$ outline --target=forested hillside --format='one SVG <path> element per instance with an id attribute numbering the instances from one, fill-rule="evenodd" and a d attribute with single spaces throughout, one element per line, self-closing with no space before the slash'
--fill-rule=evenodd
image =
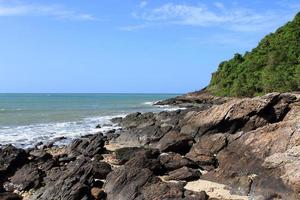
<path id="1" fill-rule="evenodd" d="M 296 16 L 293 21 L 289 22 L 274 33 L 268 35 L 260 41 L 259 45 L 250 52 L 247 52 L 243 55 L 239 54 L 235 54 L 231 60 L 222 62 L 219 66 L 217 72 L 213 73 L 211 81 L 208 90 L 212 92 L 213 94 L 221 96 L 253 96 L 276 91 L 281 92 L 295 91 L 300 90 L 300 11 Z"/>

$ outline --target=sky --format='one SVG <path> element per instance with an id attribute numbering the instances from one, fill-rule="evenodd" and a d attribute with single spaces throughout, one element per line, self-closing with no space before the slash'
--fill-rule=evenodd
<path id="1" fill-rule="evenodd" d="M 300 4 L 299 0 L 203 0 L 50 0 L 0 0 L 0 93 L 135 93 L 183 93 L 198 90 L 206 86 L 209 82 L 211 75 L 217 69 L 219 62 L 232 58 L 235 53 L 243 53 L 255 47 L 263 36 L 274 31 L 280 26 L 292 19 L 300 9 Z"/>

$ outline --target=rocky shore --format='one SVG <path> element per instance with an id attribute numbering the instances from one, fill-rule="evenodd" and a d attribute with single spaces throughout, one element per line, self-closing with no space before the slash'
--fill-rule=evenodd
<path id="1" fill-rule="evenodd" d="M 75 140 L 67 146 L 59 147 L 52 144 L 40 145 L 35 148 L 23 150 L 10 145 L 0 146 L 0 200 L 28 199 L 51 200 L 63 199 L 74 200 L 80 199 L 137 200 L 183 199 L 188 200 L 237 200 L 241 199 L 262 200 L 280 199 L 289 200 L 300 199 L 300 94 L 284 93 L 273 93 L 260 97 L 239 99 L 215 97 L 204 91 L 200 91 L 158 103 L 174 105 L 188 108 L 175 111 L 155 113 L 134 113 L 122 118 L 113 119 L 122 129 L 86 136 Z"/>

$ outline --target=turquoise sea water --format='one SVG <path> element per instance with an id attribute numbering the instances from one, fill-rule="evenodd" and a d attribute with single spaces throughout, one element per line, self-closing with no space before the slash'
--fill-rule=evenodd
<path id="1" fill-rule="evenodd" d="M 54 138 L 64 136 L 70 139 L 78 137 L 82 135 L 89 134 L 110 129 L 112 125 L 110 119 L 117 116 L 122 116 L 136 111 L 143 112 L 168 110 L 177 108 L 163 107 L 159 107 L 153 106 L 153 102 L 177 96 L 179 94 L 0 94 L 0 144 L 4 144 L 11 143 L 20 147 L 29 147 L 40 141 L 47 141 Z M 101 129 L 95 129 L 96 124 L 100 124 L 104 127 Z"/>

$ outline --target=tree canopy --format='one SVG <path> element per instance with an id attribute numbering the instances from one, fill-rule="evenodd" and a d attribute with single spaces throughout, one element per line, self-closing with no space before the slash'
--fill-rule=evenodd
<path id="1" fill-rule="evenodd" d="M 271 33 L 261 40 L 257 47 L 250 52 L 247 52 L 243 55 L 239 54 L 235 54 L 231 60 L 220 63 L 217 72 L 213 73 L 211 81 L 207 89 L 213 93 L 213 94 L 221 96 L 254 96 L 272 92 L 281 92 L 300 91 L 300 11 L 293 20 L 277 30 L 275 33 Z"/>

